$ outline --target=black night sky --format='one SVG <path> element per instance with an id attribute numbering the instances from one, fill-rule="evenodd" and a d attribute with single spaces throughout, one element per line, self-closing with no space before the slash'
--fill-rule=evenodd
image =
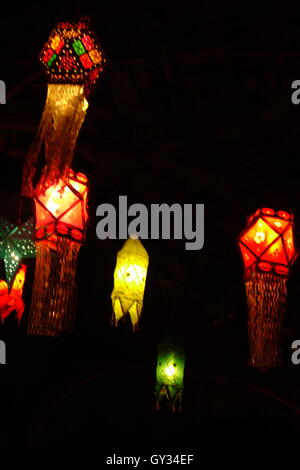
<path id="1" fill-rule="evenodd" d="M 0 327 L 0 337 L 7 343 L 7 364 L 0 367 L 0 396 L 2 405 L 0 435 L 0 449 L 97 449 L 102 454 L 143 450 L 189 449 L 192 454 L 216 440 L 273 433 L 283 435 L 300 432 L 300 368 L 291 363 L 291 342 L 300 338 L 300 261 L 296 259 L 288 283 L 288 298 L 282 337 L 283 363 L 281 368 L 264 374 L 248 366 L 247 309 L 242 263 L 236 241 L 250 214 L 260 207 L 292 210 L 295 216 L 296 240 L 300 248 L 300 158 L 300 107 L 291 103 L 292 82 L 300 78 L 300 18 L 286 3 L 270 6 L 236 1 L 153 0 L 53 2 L 1 3 L 0 31 L 0 79 L 6 82 L 7 102 L 0 112 L 0 213 L 17 223 L 23 162 L 40 121 L 46 98 L 46 79 L 41 70 L 37 57 L 56 22 L 88 15 L 107 58 L 107 66 L 92 95 L 89 109 L 78 139 L 73 168 L 86 174 L 90 183 L 89 212 L 90 216 L 86 242 L 79 254 L 77 274 L 78 296 L 74 335 L 61 335 L 57 338 L 31 337 L 26 334 L 35 262 L 29 259 L 24 295 L 26 310 L 19 328 L 13 314 Z M 203 250 L 185 251 L 185 240 L 142 240 L 150 258 L 140 331 L 133 335 L 125 325 L 117 329 L 110 326 L 113 275 L 117 253 L 124 240 L 98 240 L 96 233 L 96 207 L 105 201 L 117 205 L 119 195 L 127 195 L 129 204 L 180 203 L 205 204 L 205 240 Z M 179 416 L 155 412 L 154 393 L 157 343 L 171 330 L 182 337 L 186 348 L 186 366 L 183 413 Z M 31 202 L 24 199 L 22 210 L 23 221 L 33 214 Z M 4 266 L 1 260 L 0 271 L 4 276 Z"/>

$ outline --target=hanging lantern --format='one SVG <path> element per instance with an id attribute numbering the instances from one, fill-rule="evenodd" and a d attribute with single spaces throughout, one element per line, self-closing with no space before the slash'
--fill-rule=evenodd
<path id="1" fill-rule="evenodd" d="M 165 399 L 173 412 L 182 410 L 182 397 L 184 381 L 185 352 L 183 345 L 180 344 L 171 339 L 172 340 L 167 340 L 161 343 L 158 348 L 158 353 L 156 373 L 156 388 L 155 392 L 156 398 L 156 408 L 159 409 L 163 399 Z"/>
<path id="2" fill-rule="evenodd" d="M 143 301 L 147 272 L 149 261 L 149 257 L 140 240 L 133 238 L 129 238 L 118 253 L 116 266 L 114 274 L 114 288 L 111 296 L 112 300 L 113 311 L 112 324 L 117 326 L 121 318 L 128 313 L 130 316 L 133 332 L 138 329 L 140 317 L 143 306 Z"/>
<path id="3" fill-rule="evenodd" d="M 51 185 L 39 186 L 36 192 L 36 196 L 34 200 L 36 213 L 36 231 L 35 236 L 37 241 L 41 241 L 45 240 L 55 248 L 57 236 L 60 236 L 76 242 L 83 243 L 85 239 L 88 216 L 87 211 L 87 197 L 88 189 L 87 185 L 88 181 L 86 176 L 81 173 L 75 173 L 69 169 L 66 180 L 61 180 L 55 185 Z"/>
<path id="4" fill-rule="evenodd" d="M 102 50 L 87 20 L 76 22 L 59 22 L 52 32 L 40 55 L 39 59 L 48 79 L 48 90 L 46 103 L 39 129 L 38 135 L 30 149 L 24 166 L 22 188 L 22 196 L 33 197 L 34 182 L 37 178 L 40 184 L 57 184 L 60 179 L 66 176 L 67 169 L 71 167 L 77 138 L 85 118 L 88 107 L 87 99 L 92 88 L 102 72 L 105 61 Z M 37 163 L 43 152 L 45 163 L 41 177 L 37 177 Z"/>
<path id="5" fill-rule="evenodd" d="M 265 370 L 271 367 L 279 366 L 281 362 L 281 328 L 283 320 L 287 295 L 286 284 L 290 269 L 297 256 L 294 241 L 294 222 L 292 213 L 280 210 L 276 211 L 269 208 L 263 208 L 256 211 L 254 215 L 248 218 L 247 225 L 239 237 L 239 244 L 245 267 L 245 280 L 249 311 L 248 318 L 248 328 L 250 351 L 250 364 L 258 369 Z"/>
<path id="6" fill-rule="evenodd" d="M 57 185 L 46 184 L 44 189 L 39 186 L 35 200 L 36 222 L 36 242 L 37 250 L 35 275 L 28 328 L 28 334 L 57 336 L 60 332 L 72 332 L 75 315 L 76 299 L 76 272 L 78 252 L 85 238 L 88 217 L 87 210 L 87 177 L 81 173 L 75 174 L 72 170 L 68 170 L 68 178 L 64 181 L 60 180 Z"/>
<path id="7" fill-rule="evenodd" d="M 18 271 L 23 259 L 35 257 L 36 253 L 34 238 L 34 223 L 33 218 L 30 219 L 25 223 L 19 227 L 15 225 L 2 216 L 0 216 L 0 259 L 4 259 L 6 278 L 8 289 L 10 290 L 17 272 Z"/>
<path id="8" fill-rule="evenodd" d="M 46 73 L 50 83 L 83 84 L 87 82 L 94 84 L 102 72 L 105 60 L 103 51 L 91 28 L 88 20 L 81 20 L 78 22 L 59 22 L 52 32 L 40 55 L 39 60 Z"/>
<path id="9" fill-rule="evenodd" d="M 25 306 L 22 298 L 27 266 L 22 264 L 14 278 L 14 280 L 11 288 L 9 291 L 7 283 L 3 280 L 0 281 L 0 317 L 3 322 L 6 318 L 12 311 L 16 311 L 16 317 L 20 323 L 22 317 L 25 309 Z"/>

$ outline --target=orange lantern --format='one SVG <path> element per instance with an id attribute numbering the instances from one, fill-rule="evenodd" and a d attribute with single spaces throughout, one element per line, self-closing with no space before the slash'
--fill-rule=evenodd
<path id="1" fill-rule="evenodd" d="M 252 270 L 256 269 L 262 272 L 272 272 L 275 274 L 288 277 L 289 270 L 297 255 L 295 248 L 293 231 L 294 223 L 292 214 L 288 212 L 280 210 L 276 213 L 273 209 L 267 208 L 256 210 L 255 214 L 248 218 L 248 222 L 246 227 L 239 238 L 239 244 L 245 265 L 246 277 L 249 277 Z"/>
<path id="2" fill-rule="evenodd" d="M 263 208 L 258 210 L 248 219 L 246 228 L 242 232 L 238 240 L 240 250 L 244 261 L 246 290 L 249 310 L 248 321 L 248 328 L 250 351 L 250 364 L 259 369 L 263 370 L 280 365 L 281 361 L 281 327 L 284 315 L 287 291 L 286 284 L 290 268 L 297 256 L 294 240 L 294 222 L 292 213 L 280 210 L 276 211 L 270 208 Z"/>
<path id="3" fill-rule="evenodd" d="M 81 173 L 75 174 L 72 170 L 68 170 L 68 178 L 60 180 L 56 185 L 48 184 L 37 189 L 35 198 L 36 218 L 36 247 L 37 247 L 35 276 L 28 327 L 28 334 L 34 334 L 55 336 L 61 332 L 72 332 L 75 315 L 76 283 L 76 269 L 79 250 L 85 238 L 88 217 L 87 210 L 87 198 L 88 194 L 87 177 Z"/>
<path id="4" fill-rule="evenodd" d="M 75 173 L 71 170 L 69 170 L 67 178 L 54 185 L 49 184 L 44 187 L 39 187 L 36 192 L 35 202 L 36 218 L 36 240 L 41 241 L 46 240 L 54 248 L 57 240 L 57 236 L 65 237 L 71 240 L 79 243 L 83 243 L 86 233 L 86 227 L 88 218 L 87 209 L 87 195 L 88 191 L 87 182 L 87 177 L 82 173 Z"/>
<path id="5" fill-rule="evenodd" d="M 22 264 L 15 277 L 10 291 L 8 290 L 8 286 L 6 282 L 2 280 L 0 282 L 0 315 L 2 322 L 13 311 L 15 311 L 19 324 L 25 309 L 24 303 L 22 299 L 24 285 L 27 267 L 23 264 Z"/>

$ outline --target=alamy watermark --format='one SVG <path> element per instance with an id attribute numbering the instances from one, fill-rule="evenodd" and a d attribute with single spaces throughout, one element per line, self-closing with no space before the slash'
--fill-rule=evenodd
<path id="1" fill-rule="evenodd" d="M 4 341 L 0 340 L 0 365 L 2 364 L 6 364 L 6 345 Z"/>
<path id="2" fill-rule="evenodd" d="M 98 206 L 96 211 L 96 215 L 102 218 L 97 224 L 96 229 L 97 237 L 102 240 L 107 239 L 127 239 L 128 236 L 135 235 L 142 239 L 150 239 L 154 240 L 163 239 L 183 239 L 188 240 L 185 244 L 185 250 L 199 250 L 203 248 L 204 242 L 204 204 L 185 204 L 173 203 L 170 207 L 167 203 L 157 204 L 151 204 L 150 211 L 144 204 L 138 203 L 133 204 L 128 207 L 127 200 L 127 196 L 119 196 L 119 205 L 117 210 L 113 204 L 105 203 Z M 133 220 L 128 221 L 128 217 L 133 217 Z"/>
<path id="3" fill-rule="evenodd" d="M 0 104 L 6 104 L 6 86 L 4 81 L 0 80 Z"/>
<path id="4" fill-rule="evenodd" d="M 294 340 L 291 346 L 291 348 L 295 351 L 292 353 L 291 360 L 294 365 L 296 365 L 300 364 L 300 340 Z"/>

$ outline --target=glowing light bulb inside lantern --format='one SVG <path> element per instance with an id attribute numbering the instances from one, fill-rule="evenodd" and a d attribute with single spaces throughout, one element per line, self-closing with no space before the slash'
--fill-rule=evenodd
<path id="1" fill-rule="evenodd" d="M 63 197 L 63 192 L 65 191 L 61 191 L 61 187 L 62 186 L 58 185 L 51 188 L 51 195 L 47 203 L 47 206 L 51 213 L 55 215 L 58 215 L 60 206 L 60 202 Z"/>
<path id="2" fill-rule="evenodd" d="M 174 364 L 170 364 L 166 367 L 165 372 L 168 377 L 174 377 L 176 373 L 176 372 Z"/>
<path id="3" fill-rule="evenodd" d="M 254 241 L 258 244 L 262 243 L 264 242 L 266 238 L 266 234 L 263 232 L 256 232 L 255 236 L 254 237 Z"/>
<path id="4" fill-rule="evenodd" d="M 129 266 L 123 270 L 119 270 L 118 272 L 118 276 L 121 281 L 125 278 L 127 283 L 136 282 L 145 281 L 146 277 L 146 269 L 138 264 L 134 264 Z"/>

